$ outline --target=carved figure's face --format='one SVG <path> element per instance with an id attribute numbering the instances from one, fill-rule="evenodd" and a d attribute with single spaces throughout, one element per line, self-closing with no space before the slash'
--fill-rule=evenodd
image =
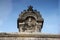
<path id="1" fill-rule="evenodd" d="M 26 22 L 26 26 L 28 30 L 31 30 L 35 28 L 34 26 L 36 25 L 36 20 L 34 18 L 30 17 L 28 17 L 25 22 Z"/>
<path id="2" fill-rule="evenodd" d="M 30 17 L 26 19 L 26 22 L 28 25 L 29 26 L 35 25 L 36 20 L 34 18 Z"/>

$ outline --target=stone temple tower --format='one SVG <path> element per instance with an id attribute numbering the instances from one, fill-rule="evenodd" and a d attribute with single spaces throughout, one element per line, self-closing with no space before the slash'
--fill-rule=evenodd
<path id="1" fill-rule="evenodd" d="M 33 7 L 31 6 L 29 6 L 27 10 L 25 10 L 22 12 L 21 13 L 18 18 L 17 23 L 17 27 L 20 33 L 21 32 L 40 32 L 43 26 L 43 23 L 44 21 L 40 13 L 41 12 L 36 11 L 38 10 L 33 10 Z"/>

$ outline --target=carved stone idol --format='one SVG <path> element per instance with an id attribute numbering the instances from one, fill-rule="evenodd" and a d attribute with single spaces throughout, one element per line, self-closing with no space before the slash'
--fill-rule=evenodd
<path id="1" fill-rule="evenodd" d="M 21 13 L 18 18 L 17 23 L 18 26 L 17 27 L 20 33 L 21 32 L 40 32 L 43 26 L 43 21 L 44 21 L 42 17 L 38 11 L 32 9 L 34 8 L 31 6 L 29 6 L 27 10 L 25 10 L 22 12 Z"/>

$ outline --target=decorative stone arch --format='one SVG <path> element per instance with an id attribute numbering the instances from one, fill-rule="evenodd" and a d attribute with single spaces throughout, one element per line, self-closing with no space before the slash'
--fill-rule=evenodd
<path id="1" fill-rule="evenodd" d="M 29 29 L 27 31 L 29 30 L 32 32 L 33 31 L 33 32 L 38 32 L 40 30 L 41 31 L 43 24 L 44 21 L 43 19 L 39 12 L 35 11 L 32 9 L 31 5 L 28 9 L 28 10 L 24 11 L 19 16 L 18 20 L 17 20 L 17 27 L 19 29 L 19 33 L 21 31 L 23 32 L 22 30 Z M 29 21 L 29 18 L 32 18 L 32 22 L 31 21 Z M 31 27 L 33 28 L 30 30 Z M 25 26 L 26 28 L 24 28 Z M 35 30 L 33 31 L 33 29 Z M 31 7 L 31 9 L 30 8 Z M 26 19 L 28 19 L 26 20 Z M 23 27 L 23 29 L 22 28 Z M 30 27 L 28 28 L 28 27 Z M 34 26 L 34 27 L 33 26 Z M 35 28 L 35 29 L 34 29 Z M 21 30 L 20 29 L 21 29 Z"/>

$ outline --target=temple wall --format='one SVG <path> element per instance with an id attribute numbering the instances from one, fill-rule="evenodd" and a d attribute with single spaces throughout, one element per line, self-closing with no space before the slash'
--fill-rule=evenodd
<path id="1" fill-rule="evenodd" d="M 36 33 L 0 33 L 0 40 L 60 40 L 60 35 L 54 34 L 48 34 Z"/>
<path id="2" fill-rule="evenodd" d="M 0 37 L 0 40 L 60 40 L 60 38 L 34 38 L 28 37 L 22 38 L 24 37 L 20 38 L 22 37 Z"/>

